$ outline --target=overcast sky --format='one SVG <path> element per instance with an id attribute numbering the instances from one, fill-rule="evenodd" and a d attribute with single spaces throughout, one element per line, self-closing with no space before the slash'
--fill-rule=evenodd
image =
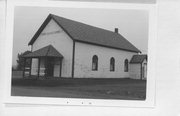
<path id="1" fill-rule="evenodd" d="M 21 53 L 27 50 L 30 50 L 30 46 L 28 46 L 28 43 L 48 15 L 50 13 L 81 22 L 91 25 L 109 30 L 114 31 L 114 28 L 119 28 L 119 33 L 122 35 L 144 53 L 147 53 L 148 35 L 148 12 L 144 10 L 131 10 L 103 9 L 94 9 L 66 8 L 62 8 L 32 7 L 16 7 L 15 9 L 14 22 L 14 26 L 13 57 L 13 65 L 17 64 L 16 63 L 18 53 Z"/>

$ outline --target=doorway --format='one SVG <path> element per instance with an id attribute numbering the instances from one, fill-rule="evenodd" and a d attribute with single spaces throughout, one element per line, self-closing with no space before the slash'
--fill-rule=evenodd
<path id="1" fill-rule="evenodd" d="M 47 62 L 47 66 L 46 70 L 47 72 L 46 73 L 48 77 L 50 77 L 54 76 L 54 59 L 52 58 L 48 58 Z"/>

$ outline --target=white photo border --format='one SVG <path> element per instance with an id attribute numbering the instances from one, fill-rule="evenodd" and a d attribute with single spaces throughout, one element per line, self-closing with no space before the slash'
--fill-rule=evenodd
<path id="1" fill-rule="evenodd" d="M 156 78 L 155 79 L 156 71 L 156 53 L 155 49 L 157 44 L 156 42 L 157 36 L 157 8 L 156 4 L 128 4 L 120 3 L 90 2 L 84 2 L 56 1 L 34 2 L 15 2 L 11 1 L 7 3 L 6 28 L 5 52 L 3 58 L 4 56 L 6 62 L 6 66 L 4 68 L 5 72 L 3 73 L 5 81 L 4 98 L 3 100 L 5 104 L 20 104 L 53 105 L 67 105 L 94 106 L 105 106 L 126 107 L 134 107 L 153 108 L 155 105 L 155 95 L 156 97 L 155 90 L 156 90 L 155 86 Z M 59 98 L 37 97 L 24 97 L 11 96 L 11 76 L 12 56 L 13 40 L 14 14 L 14 10 L 16 6 L 28 6 L 49 7 L 74 8 L 89 8 L 110 9 L 126 9 L 143 10 L 147 10 L 149 13 L 149 26 L 148 47 L 148 71 L 147 75 L 146 96 L 146 100 L 112 100 L 96 99 L 92 99 L 70 98 Z"/>

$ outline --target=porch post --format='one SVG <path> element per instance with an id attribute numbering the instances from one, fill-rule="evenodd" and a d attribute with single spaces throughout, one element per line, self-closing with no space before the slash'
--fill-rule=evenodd
<path id="1" fill-rule="evenodd" d="M 25 70 L 26 62 L 26 58 L 24 58 L 23 71 L 23 79 L 25 76 Z"/>
<path id="2" fill-rule="evenodd" d="M 29 76 L 31 77 L 32 64 L 32 58 L 30 58 L 30 67 Z"/>
<path id="3" fill-rule="evenodd" d="M 44 73 L 45 72 L 44 76 L 46 79 L 47 73 L 47 57 L 45 55 L 45 69 Z"/>
<path id="4" fill-rule="evenodd" d="M 38 78 L 39 78 L 40 66 L 40 58 L 38 58 Z"/>
<path id="5" fill-rule="evenodd" d="M 61 77 L 62 64 L 62 58 L 60 58 L 60 70 L 59 77 Z"/>

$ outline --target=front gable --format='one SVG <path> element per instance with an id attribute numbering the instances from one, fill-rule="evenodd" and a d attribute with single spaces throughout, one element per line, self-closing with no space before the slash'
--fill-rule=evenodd
<path id="1" fill-rule="evenodd" d="M 66 45 L 65 47 L 66 49 L 68 44 L 68 46 L 72 46 L 73 41 L 65 31 L 52 19 L 49 20 L 49 21 L 44 27 L 38 35 L 37 39 L 33 42 L 32 47 L 32 51 L 37 50 L 50 44 L 54 46 L 57 50 L 58 48 L 58 47 Z M 61 50 L 63 50 L 62 48 Z"/>
<path id="2" fill-rule="evenodd" d="M 62 76 L 65 77 L 69 77 L 71 76 L 72 58 L 73 45 L 73 41 L 65 31 L 52 19 L 50 19 L 45 26 L 42 27 L 45 27 L 41 29 L 41 32 L 39 31 L 38 37 L 36 33 L 35 36 L 37 36 L 36 40 L 33 42 L 32 47 L 32 52 L 40 49 L 46 46 L 51 45 L 60 53 L 64 56 L 64 58 L 62 62 Z"/>

